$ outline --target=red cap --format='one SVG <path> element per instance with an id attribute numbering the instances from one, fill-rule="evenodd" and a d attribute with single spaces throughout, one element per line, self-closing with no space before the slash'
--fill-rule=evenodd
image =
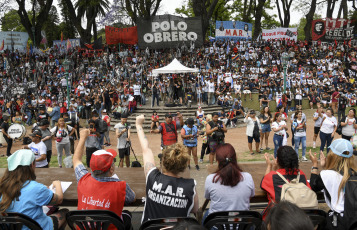
<path id="1" fill-rule="evenodd" d="M 109 170 L 112 164 L 114 159 L 117 155 L 116 151 L 113 149 L 109 149 L 105 150 L 98 150 L 93 153 L 90 162 L 90 167 L 92 171 L 102 171 L 103 173 Z"/>

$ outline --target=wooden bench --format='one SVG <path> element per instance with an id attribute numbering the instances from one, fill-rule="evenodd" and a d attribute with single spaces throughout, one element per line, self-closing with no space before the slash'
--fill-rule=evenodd
<path id="1" fill-rule="evenodd" d="M 54 168 L 42 169 L 38 168 L 35 172 L 37 177 L 36 181 L 48 186 L 55 180 L 66 181 L 71 181 L 73 183 L 64 194 L 63 206 L 77 206 L 78 201 L 77 190 L 77 183 L 74 171 L 72 168 Z M 138 206 L 143 205 L 142 198 L 146 196 L 145 188 L 146 184 L 143 168 L 116 168 L 115 172 L 121 180 L 125 180 L 136 193 L 137 201 L 129 206 Z M 260 163 L 254 164 L 240 164 L 240 165 L 244 171 L 248 172 L 252 175 L 255 185 L 255 196 L 251 199 L 251 203 L 267 202 L 266 193 L 259 187 L 266 170 L 266 165 Z M 300 163 L 300 169 L 302 169 L 309 180 L 311 172 L 311 162 L 308 163 Z M 207 167 L 207 175 L 213 172 L 217 166 L 216 165 Z M 190 171 L 186 170 L 181 176 L 185 178 L 190 178 Z M 6 168 L 0 168 L 0 177 L 4 174 Z"/>

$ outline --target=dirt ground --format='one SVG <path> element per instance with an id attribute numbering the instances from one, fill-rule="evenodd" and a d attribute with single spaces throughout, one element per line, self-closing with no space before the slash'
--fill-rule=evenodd
<path id="1" fill-rule="evenodd" d="M 229 129 L 226 135 L 225 142 L 233 145 L 236 151 L 240 162 L 247 161 L 264 161 L 263 154 L 258 154 L 250 155 L 249 152 L 248 143 L 246 134 L 246 127 L 241 127 L 239 128 L 233 128 Z M 313 143 L 313 123 L 312 116 L 315 110 L 305 110 L 304 112 L 307 117 L 307 147 L 311 147 Z M 161 152 L 160 146 L 161 142 L 161 134 L 155 134 L 145 133 L 149 141 L 149 145 L 155 155 Z M 134 151 L 140 160 L 142 155 L 140 144 L 138 140 L 137 134 L 133 133 L 131 136 L 132 146 Z M 111 148 L 116 149 L 117 141 L 115 134 L 115 132 L 110 132 L 110 138 L 112 146 L 107 148 Z M 11 152 L 14 152 L 19 149 L 23 148 L 22 141 L 16 141 L 13 145 Z M 269 146 L 272 150 L 274 148 L 273 141 L 273 132 L 271 132 L 269 138 Z M 200 156 L 201 149 L 202 143 L 202 138 L 199 138 L 198 147 L 198 156 Z M 52 148 L 53 155 L 57 155 L 56 153 L 55 140 L 53 140 L 53 150 Z M 6 155 L 6 148 L 4 147 L 0 149 L 1 155 Z M 320 145 L 320 141 L 317 137 L 316 147 Z M 27 127 L 27 136 L 31 131 L 29 127 Z M 204 161 L 208 163 L 208 156 L 205 156 Z M 291 144 L 291 136 L 288 142 L 288 144 Z M 255 144 L 253 142 L 253 151 L 254 149 Z M 289 128 L 291 123 L 288 123 Z M 77 145 L 78 141 L 74 144 Z M 182 141 L 179 136 L 180 141 Z"/>

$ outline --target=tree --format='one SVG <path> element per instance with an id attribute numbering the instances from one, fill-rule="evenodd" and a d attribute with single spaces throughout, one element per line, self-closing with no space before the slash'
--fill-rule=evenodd
<path id="1" fill-rule="evenodd" d="M 93 29 L 94 37 L 95 40 L 97 40 L 97 24 L 95 19 L 99 16 L 104 16 L 109 8 L 109 4 L 108 0 L 78 0 L 76 4 L 75 5 L 75 9 L 77 9 L 78 16 L 82 18 L 86 15 L 87 19 L 90 18 L 94 18 L 92 25 Z"/>
<path id="2" fill-rule="evenodd" d="M 2 25 L 4 16 L 11 10 L 11 0 L 3 0 L 1 1 L 0 2 L 0 25 Z"/>
<path id="3" fill-rule="evenodd" d="M 194 13 L 195 16 L 197 17 L 201 17 L 202 23 L 202 30 L 204 35 L 205 35 L 210 24 L 210 20 L 218 3 L 218 0 L 191 0 Z"/>
<path id="4" fill-rule="evenodd" d="M 43 27 L 44 24 L 48 18 L 49 14 L 53 1 L 54 0 L 38 0 L 38 7 L 39 11 L 35 12 L 36 0 L 32 0 L 32 19 L 30 22 L 30 18 L 26 10 L 26 1 L 24 0 L 16 0 L 17 5 L 18 3 L 18 8 L 17 12 L 20 17 L 21 24 L 23 25 L 32 41 L 34 41 L 35 45 L 39 47 L 41 40 L 41 31 Z"/>
<path id="5" fill-rule="evenodd" d="M 332 18 L 333 16 L 333 12 L 335 7 L 335 3 L 339 0 L 327 0 L 327 6 L 326 17 L 328 18 Z"/>
<path id="6" fill-rule="evenodd" d="M 91 41 L 91 36 L 92 38 L 91 32 L 92 26 L 95 19 L 95 18 L 93 14 L 86 14 L 86 26 L 84 29 L 82 26 L 82 15 L 76 13 L 75 8 L 72 2 L 72 0 L 61 0 L 61 3 L 66 5 L 68 12 L 68 16 L 70 20 L 74 25 L 81 38 L 81 40 L 85 43 L 90 43 Z"/>
<path id="7" fill-rule="evenodd" d="M 2 31 L 13 31 L 26 32 L 26 31 L 25 27 L 21 24 L 20 16 L 18 14 L 16 10 L 12 9 L 3 16 L 1 20 L 2 22 Z"/>
<path id="8" fill-rule="evenodd" d="M 348 18 L 348 9 L 347 0 L 341 0 L 340 8 L 339 9 L 337 18 L 341 18 L 341 14 L 343 10 L 343 18 L 346 19 Z"/>
<path id="9" fill-rule="evenodd" d="M 309 41 L 311 39 L 312 35 L 311 36 L 312 23 L 314 15 L 316 10 L 317 0 L 311 0 L 311 6 L 309 11 L 306 15 L 305 17 L 306 17 L 304 29 L 305 36 L 305 40 Z M 300 21 L 301 23 L 301 20 Z"/>
<path id="10" fill-rule="evenodd" d="M 270 13 L 266 10 L 272 10 L 273 8 L 271 1 L 272 0 L 258 0 L 258 4 L 255 9 L 254 16 L 255 18 L 254 22 L 253 35 L 253 39 L 257 39 L 260 34 L 262 30 L 262 27 L 268 29 L 280 26 L 279 22 L 275 20 L 276 15 Z"/>
<path id="11" fill-rule="evenodd" d="M 48 20 L 44 23 L 43 30 L 44 31 L 46 35 L 47 43 L 49 46 L 52 45 L 53 40 L 57 40 L 60 35 L 60 27 L 58 26 L 59 20 L 57 9 L 55 6 L 52 6 L 50 11 L 49 14 Z"/>
<path id="12" fill-rule="evenodd" d="M 254 14 L 254 10 L 256 6 L 256 0 L 247 0 L 239 1 L 241 0 L 236 0 L 235 2 L 234 0 L 232 6 L 233 12 L 238 12 L 238 15 L 233 19 L 237 20 L 251 23 L 253 20 Z"/>
<path id="13" fill-rule="evenodd" d="M 74 23 L 70 20 L 69 11 L 67 5 L 60 1 L 59 4 L 61 14 L 63 19 L 61 23 L 59 24 L 59 28 L 60 32 L 63 32 L 64 37 L 67 38 L 73 38 L 75 37 L 77 32 Z M 60 35 L 57 37 L 58 38 Z"/>
<path id="14" fill-rule="evenodd" d="M 156 15 L 161 4 L 162 0 L 139 0 L 141 1 L 135 0 L 121 0 L 123 8 L 134 23 L 136 24 L 139 18 L 141 17 L 145 19 L 149 20 L 151 16 L 155 16 Z"/>
<path id="15" fill-rule="evenodd" d="M 281 27 L 285 27 L 285 28 L 289 27 L 290 23 L 290 10 L 293 0 L 276 0 L 276 3 L 278 14 Z M 281 4 L 282 6 L 279 5 Z"/>

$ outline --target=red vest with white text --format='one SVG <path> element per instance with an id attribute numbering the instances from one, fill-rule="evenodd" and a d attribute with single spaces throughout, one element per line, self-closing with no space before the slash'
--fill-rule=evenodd
<path id="1" fill-rule="evenodd" d="M 164 146 L 168 146 L 177 143 L 177 133 L 176 122 L 174 121 L 173 120 L 171 124 L 163 123 L 159 124 L 162 126 L 162 141 Z"/>
<path id="2" fill-rule="evenodd" d="M 78 193 L 78 210 L 91 210 L 96 209 L 113 211 L 115 213 L 120 217 L 121 216 L 124 205 L 126 190 L 126 181 L 114 182 L 100 182 L 93 178 L 90 173 L 88 173 L 82 177 L 78 183 L 77 191 Z"/>

